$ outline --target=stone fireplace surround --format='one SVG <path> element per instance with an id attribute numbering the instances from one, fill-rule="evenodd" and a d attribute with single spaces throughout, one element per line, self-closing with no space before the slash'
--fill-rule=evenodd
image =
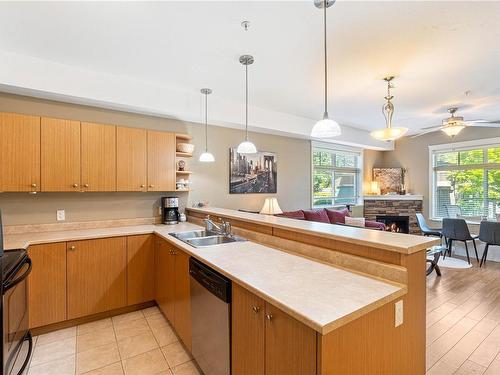
<path id="1" fill-rule="evenodd" d="M 376 215 L 401 216 L 409 216 L 409 230 L 410 234 L 420 234 L 420 229 L 419 229 L 416 217 L 416 213 L 421 213 L 423 204 L 423 196 L 419 195 L 388 195 L 384 196 L 364 196 L 364 217 L 368 220 L 376 220 Z"/>

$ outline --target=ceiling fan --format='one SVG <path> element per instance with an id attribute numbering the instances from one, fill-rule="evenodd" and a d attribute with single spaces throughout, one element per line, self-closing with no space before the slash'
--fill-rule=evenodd
<path id="1" fill-rule="evenodd" d="M 449 136 L 452 137 L 456 136 L 461 131 L 465 128 L 470 126 L 479 127 L 496 127 L 500 128 L 500 120 L 494 121 L 490 121 L 481 119 L 473 120 L 466 120 L 461 116 L 455 115 L 459 108 L 457 107 L 448 108 L 448 112 L 451 116 L 443 120 L 441 125 L 434 126 L 423 128 L 421 132 L 411 137 L 414 138 L 433 132 L 440 130 Z"/>

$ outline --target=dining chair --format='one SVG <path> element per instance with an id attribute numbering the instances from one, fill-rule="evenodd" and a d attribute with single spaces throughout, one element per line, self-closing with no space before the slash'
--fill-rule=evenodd
<path id="1" fill-rule="evenodd" d="M 417 222 L 420 229 L 424 236 L 431 236 L 442 237 L 442 228 L 430 228 L 427 223 L 422 213 L 416 213 Z"/>
<path id="2" fill-rule="evenodd" d="M 500 222 L 482 221 L 480 225 L 479 239 L 486 244 L 481 260 L 480 267 L 486 263 L 487 256 L 490 245 L 495 246 L 500 246 Z"/>
<path id="3" fill-rule="evenodd" d="M 477 249 L 475 241 L 478 237 L 477 235 L 471 235 L 468 227 L 464 219 L 444 218 L 442 223 L 443 225 L 442 231 L 442 235 L 447 239 L 448 250 L 448 254 L 451 256 L 452 245 L 453 241 L 459 241 L 464 242 L 468 261 L 470 265 L 470 260 L 468 248 L 467 241 L 472 241 L 473 243 L 476 256 L 478 263 L 479 259 Z M 444 259 L 446 255 L 446 251 L 444 257 Z"/>

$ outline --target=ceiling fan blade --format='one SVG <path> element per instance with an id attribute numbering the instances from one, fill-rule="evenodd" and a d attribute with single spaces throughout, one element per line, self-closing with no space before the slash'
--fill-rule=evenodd
<path id="1" fill-rule="evenodd" d="M 422 128 L 422 130 L 424 130 L 435 129 L 435 130 L 440 128 L 443 126 L 441 125 L 433 125 L 435 126 L 431 126 Z"/>
<path id="2" fill-rule="evenodd" d="M 496 121 L 498 122 L 494 122 L 476 123 L 468 123 L 469 126 L 476 127 L 494 128 L 500 127 L 500 122 Z"/>
<path id="3" fill-rule="evenodd" d="M 412 138 L 416 138 L 426 134 L 428 134 L 439 130 L 440 127 L 436 128 L 438 129 L 430 129 L 419 133 L 412 136 L 410 137 Z"/>

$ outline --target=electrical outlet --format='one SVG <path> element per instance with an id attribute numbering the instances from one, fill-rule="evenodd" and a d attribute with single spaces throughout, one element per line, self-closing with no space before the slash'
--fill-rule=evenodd
<path id="1" fill-rule="evenodd" d="M 58 210 L 57 209 L 56 214 L 57 221 L 65 221 L 65 210 Z"/>
<path id="2" fill-rule="evenodd" d="M 160 215 L 161 217 L 162 213 L 162 207 L 160 207 L 162 206 L 158 207 L 158 215 Z"/>
<path id="3" fill-rule="evenodd" d="M 395 302 L 395 327 L 397 327 L 403 324 L 403 300 L 402 300 Z"/>

